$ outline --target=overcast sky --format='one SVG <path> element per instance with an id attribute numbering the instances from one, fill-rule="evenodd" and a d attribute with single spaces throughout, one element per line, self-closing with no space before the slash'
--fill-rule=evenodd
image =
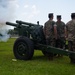
<path id="1" fill-rule="evenodd" d="M 11 21 L 15 21 L 16 19 L 21 20 L 28 22 L 35 23 L 38 21 L 43 25 L 48 19 L 48 13 L 54 13 L 54 19 L 56 22 L 56 15 L 62 15 L 62 21 L 66 22 L 65 23 L 71 19 L 70 16 L 72 12 L 75 12 L 75 0 L 0 0 L 0 22 Z"/>

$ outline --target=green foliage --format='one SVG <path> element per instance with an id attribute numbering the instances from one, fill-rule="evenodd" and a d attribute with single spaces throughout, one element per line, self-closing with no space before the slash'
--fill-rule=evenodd
<path id="1" fill-rule="evenodd" d="M 70 63 L 70 61 L 69 57 L 65 56 L 62 58 L 54 58 L 54 60 L 53 61 L 47 60 L 49 59 L 44 56 L 43 55 L 41 51 L 38 51 L 36 50 L 32 59 L 32 60 L 27 61 L 21 60 L 14 61 L 11 59 L 15 59 L 14 55 L 13 54 L 13 45 L 15 40 L 16 39 L 12 38 L 10 39 L 6 42 L 0 42 L 0 75 L 75 75 L 75 65 Z"/>
<path id="2" fill-rule="evenodd" d="M 16 34 L 14 35 L 18 35 L 18 32 L 14 29 L 10 29 L 8 32 L 8 34 L 12 35 Z"/>

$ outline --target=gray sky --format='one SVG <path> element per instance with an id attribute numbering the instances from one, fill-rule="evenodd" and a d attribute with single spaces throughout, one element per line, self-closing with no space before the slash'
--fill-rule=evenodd
<path id="1" fill-rule="evenodd" d="M 0 22 L 13 21 L 14 23 L 16 19 L 21 20 L 28 22 L 35 23 L 38 21 L 39 21 L 41 22 L 39 23 L 43 25 L 48 19 L 48 13 L 54 13 L 54 19 L 56 22 L 56 15 L 62 15 L 62 21 L 66 22 L 65 23 L 71 19 L 70 16 L 72 12 L 75 12 L 75 7 L 74 9 L 75 4 L 75 0 L 0 0 Z"/>

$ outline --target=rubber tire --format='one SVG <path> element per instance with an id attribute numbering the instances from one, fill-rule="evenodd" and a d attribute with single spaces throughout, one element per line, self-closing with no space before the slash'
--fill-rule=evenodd
<path id="1" fill-rule="evenodd" d="M 19 37 L 15 42 L 13 47 L 14 57 L 15 55 L 16 59 L 25 60 L 29 60 L 33 57 L 34 51 L 34 47 L 33 43 L 29 38 L 25 37 Z"/>

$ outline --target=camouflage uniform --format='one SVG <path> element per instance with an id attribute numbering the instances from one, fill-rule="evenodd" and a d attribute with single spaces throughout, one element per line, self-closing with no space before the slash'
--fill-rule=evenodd
<path id="1" fill-rule="evenodd" d="M 69 49 L 69 50 L 74 51 L 75 51 L 75 20 L 73 20 L 69 21 L 66 25 L 67 25 L 68 35 L 69 46 L 70 44 Z"/>
<path id="2" fill-rule="evenodd" d="M 53 29 L 57 28 L 53 26 L 55 26 L 55 22 L 53 20 L 53 14 L 49 14 L 48 18 L 49 16 L 49 20 L 44 24 L 44 33 L 46 40 L 46 44 L 51 46 L 55 46 L 55 34 L 54 36 L 55 30 Z M 50 59 L 48 60 L 53 60 L 53 58 L 54 54 L 49 52 L 45 52 L 47 57 Z"/>
<path id="3" fill-rule="evenodd" d="M 59 23 L 58 21 L 56 22 L 57 28 L 57 35 L 58 33 L 57 37 L 58 35 L 57 39 L 58 38 L 56 42 L 56 47 L 63 48 L 63 47 L 65 44 L 65 27 L 66 27 L 64 22 L 60 21 Z"/>
<path id="4" fill-rule="evenodd" d="M 68 38 L 67 36 L 68 40 L 68 47 L 70 51 L 75 51 L 75 13 L 72 13 L 71 16 L 72 20 L 70 21 L 66 24 L 68 33 Z M 71 60 L 71 62 L 75 63 L 75 57 L 72 55 L 69 56 Z"/>
<path id="5" fill-rule="evenodd" d="M 65 23 L 61 21 L 61 15 L 57 15 L 57 20 L 56 24 L 57 26 L 57 34 L 56 47 L 59 48 L 64 48 L 65 44 Z M 58 57 L 63 56 L 61 54 L 57 54 Z"/>
<path id="6" fill-rule="evenodd" d="M 44 28 L 44 32 L 46 40 L 46 44 L 52 46 L 56 45 L 54 43 L 54 37 L 55 39 L 54 32 L 54 28 L 55 22 L 51 20 L 49 20 L 45 23 Z"/>
<path id="7" fill-rule="evenodd" d="M 75 20 L 73 20 L 69 21 L 66 25 L 68 30 L 68 41 L 74 41 L 75 39 Z"/>

